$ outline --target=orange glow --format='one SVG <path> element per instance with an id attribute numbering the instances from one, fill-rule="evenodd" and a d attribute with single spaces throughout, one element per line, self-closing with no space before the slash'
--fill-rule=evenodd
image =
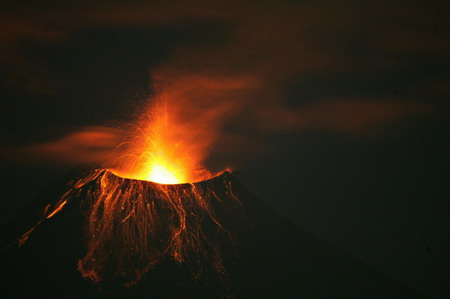
<path id="1" fill-rule="evenodd" d="M 223 265 L 220 246 L 233 244 L 233 235 L 223 224 L 221 217 L 238 217 L 241 204 L 231 189 L 231 182 L 224 177 L 209 180 L 213 175 L 201 165 L 214 138 L 214 127 L 204 120 L 193 120 L 197 114 L 186 113 L 186 108 L 167 94 L 146 109 L 133 125 L 119 129 L 128 135 L 127 139 L 118 146 L 108 158 L 107 167 L 87 174 L 75 181 L 70 189 L 58 200 L 44 208 L 42 220 L 21 237 L 20 244 L 25 243 L 31 233 L 41 222 L 54 217 L 77 201 L 82 199 L 83 214 L 86 218 L 85 237 L 86 253 L 78 262 L 78 269 L 83 276 L 95 282 L 118 281 L 127 286 L 136 283 L 151 269 L 169 259 L 177 263 L 193 263 L 197 273 L 193 273 L 196 278 L 201 274 L 216 273 L 220 280 L 226 280 L 226 271 Z M 216 112 L 206 117 L 212 119 Z M 199 113 L 203 118 L 205 113 Z"/>
<path id="2" fill-rule="evenodd" d="M 202 277 L 210 279 L 216 275 L 218 282 L 227 287 L 227 274 L 221 254 L 221 246 L 234 246 L 234 235 L 223 223 L 224 219 L 241 219 L 241 203 L 234 193 L 232 183 L 225 174 L 215 178 L 194 184 L 158 184 L 146 181 L 122 178 L 105 169 L 98 169 L 83 176 L 78 180 L 73 182 L 73 187 L 64 194 L 60 200 L 46 206 L 42 212 L 42 218 L 28 231 L 24 233 L 18 241 L 18 246 L 22 246 L 28 239 L 31 233 L 43 222 L 58 215 L 64 209 L 82 200 L 83 211 L 86 218 L 85 237 L 86 253 L 78 262 L 78 269 L 81 275 L 97 283 L 108 281 L 119 281 L 125 286 L 130 286 L 138 282 L 149 271 L 169 258 L 178 264 L 187 263 L 191 265 L 196 280 Z"/>
<path id="3" fill-rule="evenodd" d="M 178 175 L 177 177 L 177 170 L 172 168 L 172 167 L 163 161 L 159 162 L 157 161 L 152 167 L 147 178 L 150 181 L 152 181 L 165 184 L 174 184 L 179 183 L 182 181 Z"/>
<path id="4" fill-rule="evenodd" d="M 46 215 L 47 220 L 48 219 L 52 217 L 60 211 L 61 211 L 67 202 L 67 200 L 63 200 L 63 199 L 57 203 L 55 208 L 51 212 Z M 48 210 L 48 205 L 47 208 Z"/>
<path id="5" fill-rule="evenodd" d="M 205 133 L 214 128 L 203 126 L 191 118 L 192 114 L 186 117 L 186 107 L 173 99 L 171 95 L 164 94 L 145 110 L 134 124 L 125 128 L 128 138 L 118 146 L 111 157 L 117 157 L 109 163 L 109 170 L 102 169 L 88 175 L 77 181 L 69 192 L 47 212 L 48 218 L 52 217 L 64 207 L 66 202 L 77 196 L 83 190 L 87 189 L 86 233 L 87 249 L 86 255 L 78 261 L 78 268 L 83 276 L 97 282 L 118 278 L 126 285 L 134 284 L 147 272 L 168 257 L 177 263 L 195 261 L 199 273 L 213 272 L 219 275 L 222 279 L 226 271 L 223 266 L 219 248 L 222 241 L 231 241 L 232 235 L 223 225 L 213 209 L 212 204 L 231 205 L 240 203 L 225 186 L 223 195 L 209 188 L 210 184 L 202 183 L 204 188 L 199 188 L 193 183 L 210 179 L 213 175 L 201 165 L 214 134 Z M 205 230 L 206 226 L 216 228 L 216 233 L 209 235 Z M 115 275 L 106 270 L 112 266 L 116 267 Z"/>
<path id="6" fill-rule="evenodd" d="M 164 184 L 176 184 L 199 181 L 211 178 L 212 174 L 200 165 L 204 157 L 204 150 L 202 146 L 202 140 L 194 140 L 189 136 L 192 134 L 190 125 L 179 118 L 177 114 L 177 109 L 170 110 L 166 99 L 160 99 L 155 104 L 146 109 L 135 125 L 130 128 L 130 136 L 129 140 L 121 144 L 117 150 L 121 153 L 118 159 L 115 160 L 111 169 L 114 173 L 122 177 L 142 180 L 146 180 Z"/>

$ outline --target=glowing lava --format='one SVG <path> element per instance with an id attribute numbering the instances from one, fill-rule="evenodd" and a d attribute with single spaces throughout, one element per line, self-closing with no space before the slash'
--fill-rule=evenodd
<path id="1" fill-rule="evenodd" d="M 154 164 L 147 178 L 147 180 L 160 183 L 167 184 L 176 184 L 181 182 L 179 181 L 183 181 L 177 177 L 175 169 L 171 171 L 169 167 L 163 163 L 159 164 L 160 163 L 155 163 L 157 164 Z"/>
<path id="2" fill-rule="evenodd" d="M 175 109 L 170 110 L 167 101 L 161 99 L 147 109 L 129 130 L 129 140 L 119 146 L 120 157 L 113 164 L 111 170 L 119 176 L 127 178 L 151 181 L 164 184 L 176 184 L 200 181 L 210 178 L 212 174 L 200 165 L 205 155 L 205 150 L 201 140 L 193 140 L 191 128 L 188 123 L 182 121 Z"/>
<path id="3" fill-rule="evenodd" d="M 72 187 L 56 202 L 47 206 L 43 212 L 43 218 L 29 231 L 22 236 L 21 245 L 27 240 L 31 232 L 42 222 L 55 216 L 62 210 L 79 201 L 86 221 L 85 233 L 86 255 L 78 261 L 78 269 L 82 276 L 90 279 L 95 282 L 114 281 L 127 285 L 131 285 L 139 281 L 143 275 L 159 264 L 169 259 L 177 263 L 194 263 L 197 270 L 194 276 L 199 277 L 200 273 L 215 273 L 224 278 L 226 271 L 222 263 L 221 247 L 231 244 L 234 236 L 223 224 L 223 217 L 239 217 L 240 203 L 232 190 L 231 182 L 224 181 L 220 188 L 215 187 L 218 179 L 209 180 L 212 174 L 201 166 L 210 139 L 193 138 L 200 136 L 180 114 L 181 108 L 169 110 L 167 101 L 159 101 L 147 109 L 134 125 L 129 127 L 129 139 L 122 143 L 113 154 L 116 158 L 111 161 L 109 169 L 99 169 L 85 175 L 73 183 Z M 192 182 L 205 181 L 197 184 Z"/>

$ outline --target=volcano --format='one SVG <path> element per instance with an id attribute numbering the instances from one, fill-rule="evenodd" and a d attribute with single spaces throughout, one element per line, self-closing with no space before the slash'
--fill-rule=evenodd
<path id="1" fill-rule="evenodd" d="M 317 239 L 297 227 L 260 201 L 240 184 L 234 176 L 226 172 L 212 179 L 192 184 L 166 185 L 121 178 L 107 170 L 96 170 L 87 174 L 93 179 L 68 196 L 67 188 L 80 180 L 73 180 L 73 174 L 61 179 L 41 193 L 31 205 L 10 221 L 2 231 L 1 273 L 1 297 L 12 298 L 44 297 L 49 298 L 111 297 L 124 298 L 215 298 L 220 297 L 255 298 L 421 298 L 419 294 L 340 250 Z M 113 217 L 110 223 L 105 221 L 107 205 L 113 199 L 106 197 L 98 209 L 88 198 L 106 185 L 105 180 L 119 182 L 118 194 L 133 191 L 132 207 L 120 207 L 120 217 Z M 138 211 L 139 198 L 145 203 L 144 207 L 153 208 L 159 216 L 151 219 Z M 177 194 L 183 209 L 180 210 L 163 200 L 165 194 Z M 148 248 L 138 238 L 146 238 L 152 236 L 152 242 L 160 241 Z M 194 193 L 204 199 L 205 207 L 190 196 Z M 161 227 L 157 231 L 141 228 L 150 224 Z M 176 228 L 187 227 L 186 231 L 170 230 L 173 220 Z M 101 212 L 103 218 L 91 219 Z M 122 233 L 125 225 L 129 225 L 126 234 Z M 138 190 L 130 188 L 133 184 L 139 185 Z M 185 234 L 185 239 L 177 238 Z"/>

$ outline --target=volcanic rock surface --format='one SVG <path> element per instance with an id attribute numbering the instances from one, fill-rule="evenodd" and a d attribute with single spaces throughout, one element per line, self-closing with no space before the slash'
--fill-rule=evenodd
<path id="1" fill-rule="evenodd" d="M 227 188 L 231 188 L 242 204 L 242 211 L 235 211 L 236 217 L 232 213 L 220 211 L 222 205 L 214 205 L 217 215 L 235 237 L 234 243 L 222 246 L 223 263 L 228 273 L 226 286 L 214 278 L 196 279 L 189 263 L 178 263 L 168 258 L 149 272 L 135 285 L 128 287 L 112 283 L 96 284 L 81 276 L 76 265 L 85 253 L 85 215 L 82 211 L 83 193 L 78 200 L 69 201 L 59 213 L 37 226 L 20 248 L 16 241 L 42 218 L 41 211 L 45 206 L 60 199 L 62 194 L 67 191 L 69 178 L 62 179 L 48 188 L 26 209 L 2 229 L 0 268 L 1 273 L 0 298 L 27 298 L 34 297 L 57 298 L 106 297 L 131 298 L 217 298 L 230 296 L 240 298 L 420 298 L 419 294 L 340 250 L 317 239 L 303 231 L 275 212 L 241 186 L 231 174 L 226 172 L 216 178 L 195 184 L 199 188 L 210 188 L 222 198 L 226 198 Z M 238 216 L 243 212 L 244 217 Z"/>

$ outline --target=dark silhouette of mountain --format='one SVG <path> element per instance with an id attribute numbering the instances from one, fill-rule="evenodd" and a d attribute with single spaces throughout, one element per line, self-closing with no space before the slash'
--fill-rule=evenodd
<path id="1" fill-rule="evenodd" d="M 215 204 L 214 208 L 223 223 L 235 236 L 235 245 L 222 245 L 223 266 L 227 269 L 228 284 L 222 284 L 216 278 L 196 279 L 193 275 L 192 264 L 188 262 L 180 264 L 168 259 L 150 271 L 136 285 L 125 287 L 117 283 L 95 284 L 81 276 L 76 264 L 85 254 L 85 217 L 81 207 L 84 195 L 67 203 L 59 213 L 37 226 L 23 245 L 18 248 L 14 241 L 35 225 L 43 217 L 39 213 L 47 204 L 57 201 L 68 188 L 72 176 L 61 179 L 46 190 L 26 209 L 2 229 L 1 275 L 0 298 L 28 298 L 32 297 L 59 298 L 103 297 L 126 298 L 215 298 L 219 297 L 256 298 L 422 298 L 416 292 L 344 252 L 309 235 L 275 212 L 241 186 L 231 174 L 226 172 L 216 178 L 195 184 L 197 188 L 211 188 L 220 198 L 226 198 L 229 187 L 241 202 L 244 217 L 238 216 L 242 211 L 221 211 L 222 205 Z"/>

